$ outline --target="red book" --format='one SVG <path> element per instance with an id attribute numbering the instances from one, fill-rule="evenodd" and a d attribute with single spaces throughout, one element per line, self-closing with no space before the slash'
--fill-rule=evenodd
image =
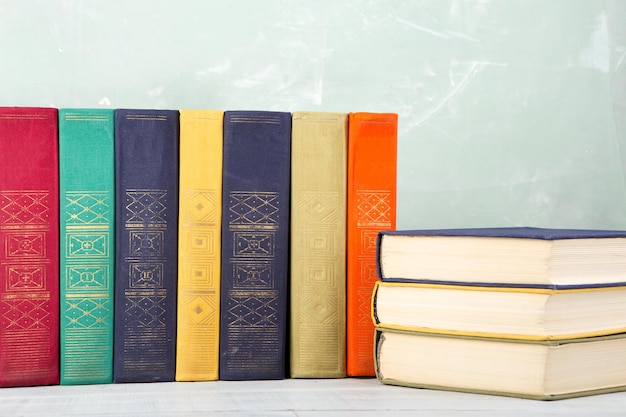
<path id="1" fill-rule="evenodd" d="M 58 122 L 57 109 L 47 108 L 0 108 L 0 387 L 17 386 L 48 385 L 59 383 L 59 260 L 58 139 Z"/>
<path id="2" fill-rule="evenodd" d="M 374 285 L 377 279 L 376 258 L 376 244 L 378 232 L 382 230 L 393 230 L 396 226 L 396 182 L 397 160 L 397 114 L 389 113 L 350 113 L 349 118 L 348 146 L 347 213 L 347 330 L 347 376 L 374 376 L 374 327 L 371 316 L 371 301 Z"/>

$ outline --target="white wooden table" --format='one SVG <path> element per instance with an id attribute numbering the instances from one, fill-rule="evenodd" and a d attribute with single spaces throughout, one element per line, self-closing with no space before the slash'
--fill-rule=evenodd
<path id="1" fill-rule="evenodd" d="M 366 417 L 407 416 L 479 416 L 569 416 L 594 417 L 609 416 L 622 417 L 626 415 L 626 392 L 548 402 L 484 395 L 407 388 L 382 385 L 375 379 L 347 378 L 324 380 L 244 381 L 240 382 L 219 381 L 213 382 L 89 385 L 81 386 L 56 386 L 0 389 L 0 416 L 7 417 L 133 416 L 144 417 L 247 416 L 293 417 L 332 416 Z"/>

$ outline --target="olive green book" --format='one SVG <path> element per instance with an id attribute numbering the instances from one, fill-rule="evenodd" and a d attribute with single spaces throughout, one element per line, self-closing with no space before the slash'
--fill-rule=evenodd
<path id="1" fill-rule="evenodd" d="M 346 207 L 347 143 L 347 114 L 323 112 L 296 112 L 292 114 L 291 249 L 290 368 L 291 378 L 337 378 L 346 376 Z"/>

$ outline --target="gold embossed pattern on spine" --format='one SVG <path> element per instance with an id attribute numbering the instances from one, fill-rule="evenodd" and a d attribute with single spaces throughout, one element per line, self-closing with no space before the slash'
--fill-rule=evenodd
<path id="1" fill-rule="evenodd" d="M 166 260 L 164 250 L 164 239 L 167 228 L 167 190 L 149 189 L 128 189 L 124 196 L 124 227 L 128 245 L 128 252 L 123 255 L 128 268 L 127 273 L 128 285 L 124 293 L 125 300 L 123 314 L 125 318 L 124 334 L 124 350 L 130 354 L 124 366 L 127 373 L 162 373 L 166 371 L 166 325 L 165 318 L 166 310 L 165 303 L 167 291 L 164 285 L 164 264 Z M 146 341 L 150 342 L 150 350 L 144 349 Z M 144 360 L 136 360 L 139 356 Z"/>
<path id="2" fill-rule="evenodd" d="M 1 302 L 3 327 L 2 354 L 7 359 L 2 370 L 4 378 L 19 380 L 27 376 L 31 378 L 44 378 L 48 372 L 47 368 L 39 364 L 46 362 L 49 355 L 50 319 L 52 312 L 50 307 L 51 297 L 47 280 L 54 278 L 47 276 L 49 261 L 46 246 L 47 235 L 51 232 L 49 219 L 50 193 L 44 190 L 0 192 L 0 237 L 3 241 L 4 249 L 0 259 L 4 284 Z"/>
<path id="3" fill-rule="evenodd" d="M 110 294 L 112 282 L 112 272 L 109 260 L 112 256 L 111 216 L 113 208 L 112 195 L 110 191 L 94 192 L 81 192 L 67 191 L 65 195 L 65 222 L 63 247 L 65 256 L 63 276 L 64 280 L 64 302 L 61 307 L 63 311 L 63 377 L 66 382 L 78 377 L 83 381 L 91 379 L 100 380 L 111 374 L 110 369 L 111 332 L 113 308 Z"/>
<path id="4" fill-rule="evenodd" d="M 277 368 L 275 351 L 279 338 L 279 328 L 277 320 L 277 306 L 279 294 L 274 282 L 275 237 L 279 227 L 279 194 L 275 192 L 254 192 L 236 191 L 230 193 L 228 203 L 229 222 L 228 227 L 233 236 L 233 246 L 229 248 L 232 265 L 233 288 L 228 293 L 228 312 L 229 344 L 233 346 L 242 345 L 249 345 L 248 339 L 255 340 L 254 352 L 256 358 L 240 355 L 232 358 L 227 365 L 235 371 L 256 367 L 258 363 L 264 363 L 270 369 Z"/>
<path id="5" fill-rule="evenodd" d="M 356 206 L 357 219 L 356 228 L 360 236 L 356 261 L 361 271 L 357 276 L 359 283 L 358 287 L 356 304 L 359 313 L 356 325 L 356 333 L 367 333 L 372 331 L 371 314 L 371 302 L 372 292 L 370 288 L 378 278 L 375 259 L 377 234 L 381 230 L 387 230 L 396 226 L 392 223 L 392 209 L 391 192 L 384 190 L 356 190 L 357 199 Z M 369 363 L 373 360 L 371 343 L 367 343 L 370 338 L 356 338 L 356 355 L 358 363 Z"/>

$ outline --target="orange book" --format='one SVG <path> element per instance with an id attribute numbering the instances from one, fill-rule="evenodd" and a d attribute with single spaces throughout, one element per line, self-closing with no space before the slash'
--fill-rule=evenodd
<path id="1" fill-rule="evenodd" d="M 394 230 L 396 226 L 397 123 L 399 117 L 393 113 L 368 113 L 361 112 L 349 114 L 348 152 L 347 209 L 347 376 L 375 376 L 374 361 L 374 326 L 371 319 L 371 298 L 377 277 L 376 266 L 376 240 L 378 232 L 382 230 Z"/>

